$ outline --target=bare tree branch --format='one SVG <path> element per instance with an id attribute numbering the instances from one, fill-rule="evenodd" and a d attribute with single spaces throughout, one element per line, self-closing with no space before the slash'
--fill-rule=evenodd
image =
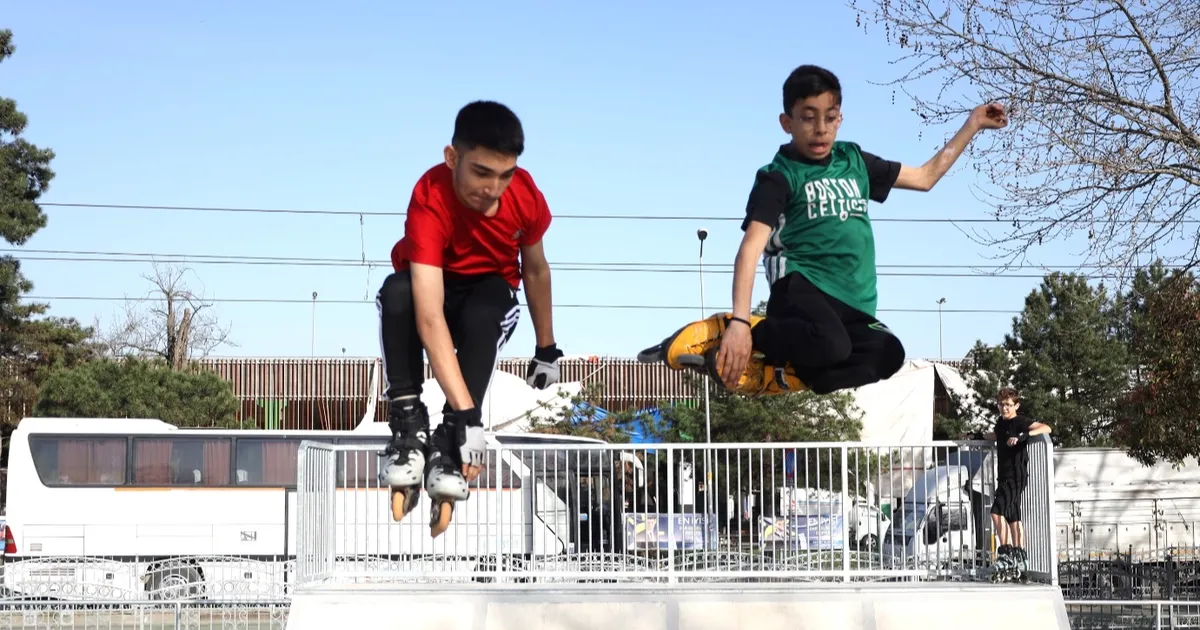
<path id="1" fill-rule="evenodd" d="M 1009 264 L 1025 257 L 1033 247 L 1086 232 L 1086 262 L 1127 270 L 1138 265 L 1139 257 L 1153 255 L 1178 264 L 1191 264 L 1200 242 L 1199 221 L 1190 215 L 1200 191 L 1200 14 L 1194 3 L 1153 0 L 849 0 L 860 20 L 884 25 L 885 37 L 905 51 L 897 62 L 909 67 L 889 83 L 910 96 L 920 117 L 931 125 L 962 118 L 979 102 L 1000 101 L 1009 109 L 1010 123 L 1005 132 L 980 136 L 971 151 L 990 192 L 976 191 L 993 208 L 1000 230 L 971 234 Z M 1169 256 L 1158 249 L 1181 240 L 1183 254 Z"/>
<path id="2" fill-rule="evenodd" d="M 191 359 L 204 357 L 222 345 L 237 346 L 230 339 L 230 327 L 222 328 L 210 308 L 212 304 L 188 288 L 182 279 L 189 269 L 168 265 L 161 269 L 156 262 L 153 276 L 142 275 L 152 286 L 143 299 L 126 302 L 123 314 L 103 337 L 103 344 L 108 355 L 126 354 L 161 357 L 176 370 L 183 369 Z"/>

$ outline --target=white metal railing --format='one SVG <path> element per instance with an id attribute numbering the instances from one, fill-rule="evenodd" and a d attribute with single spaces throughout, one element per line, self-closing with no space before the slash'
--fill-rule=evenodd
<path id="1" fill-rule="evenodd" d="M 68 603 L 48 601 L 0 601 L 0 627 L 12 630 L 62 628 L 124 630 L 222 628 L 236 628 L 240 630 L 286 630 L 290 606 L 289 602 L 228 602 L 217 605 L 185 601 L 131 602 L 100 599 L 81 603 Z"/>
<path id="2" fill-rule="evenodd" d="M 1055 503 L 1053 457 L 1053 446 L 1047 434 L 1030 437 L 1026 446 L 1028 457 L 1028 482 L 1022 497 L 1021 513 L 1028 556 L 1028 573 L 1036 579 L 1053 584 L 1058 584 L 1057 532 L 1054 509 Z"/>
<path id="3" fill-rule="evenodd" d="M 392 522 L 388 489 L 376 477 L 384 445 L 301 443 L 298 467 L 297 585 L 353 581 L 636 581 L 640 582 L 949 579 L 985 579 L 995 556 L 990 510 L 995 481 L 990 442 L 942 442 L 894 447 L 850 443 L 613 445 L 545 442 L 545 436 L 526 436 L 521 444 L 490 444 L 485 471 L 473 484 L 471 498 L 457 506 L 452 526 L 436 540 L 430 536 L 428 495 L 402 523 Z M 1026 494 L 1023 504 L 1032 578 L 1053 583 L 1056 570 L 1053 561 L 1052 492 L 1042 487 Z M 1030 463 L 1043 471 L 1030 477 L 1030 488 L 1052 479 L 1050 443 L 1036 439 L 1030 445 Z"/>
<path id="4" fill-rule="evenodd" d="M 286 630 L 289 615 L 290 601 L 209 604 L 187 601 L 166 601 L 135 603 L 124 601 L 95 600 L 83 603 L 43 601 L 0 602 L 0 627 L 16 630 L 54 628 L 94 628 L 142 630 L 148 628 L 179 630 L 199 628 L 236 628 L 248 630 Z M 1066 600 L 1065 604 L 1072 630 L 1179 630 L 1200 628 L 1200 602 L 1169 600 L 1127 601 L 1123 600 L 1087 601 Z"/>

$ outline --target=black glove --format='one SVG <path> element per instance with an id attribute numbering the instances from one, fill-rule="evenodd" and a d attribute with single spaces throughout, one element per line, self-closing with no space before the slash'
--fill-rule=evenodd
<path id="1" fill-rule="evenodd" d="M 555 343 L 546 347 L 536 347 L 534 358 L 528 363 L 526 380 L 529 385 L 538 389 L 543 389 L 559 381 L 560 372 L 557 363 L 558 359 L 563 356 L 563 352 L 558 349 Z"/>

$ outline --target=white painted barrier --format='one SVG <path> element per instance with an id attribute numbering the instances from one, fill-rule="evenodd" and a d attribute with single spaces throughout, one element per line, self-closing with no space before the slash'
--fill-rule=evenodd
<path id="1" fill-rule="evenodd" d="M 782 585 L 684 585 L 644 588 L 616 585 L 564 585 L 529 587 L 513 585 L 415 585 L 403 587 L 365 584 L 315 588 L 293 598 L 287 630 L 327 630 L 331 628 L 370 628 L 374 630 L 578 630 L 598 628 L 629 630 L 829 630 L 833 629 L 928 630 L 935 628 L 967 628 L 974 630 L 1070 630 L 1060 592 L 1050 585 L 1027 586 L 953 583 L 928 584 L 808 584 L 801 587 Z"/>

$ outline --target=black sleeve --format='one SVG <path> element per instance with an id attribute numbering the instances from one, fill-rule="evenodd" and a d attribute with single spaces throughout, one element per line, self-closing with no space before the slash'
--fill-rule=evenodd
<path id="1" fill-rule="evenodd" d="M 753 220 L 774 227 L 778 222 L 779 216 L 783 214 L 791 197 L 790 185 L 785 177 L 780 172 L 759 170 L 748 199 L 745 218 L 740 228 L 745 231 Z"/>
<path id="2" fill-rule="evenodd" d="M 870 199 L 882 204 L 887 198 L 897 179 L 902 165 L 898 162 L 884 159 L 865 151 L 861 151 L 867 170 L 870 192 Z"/>

